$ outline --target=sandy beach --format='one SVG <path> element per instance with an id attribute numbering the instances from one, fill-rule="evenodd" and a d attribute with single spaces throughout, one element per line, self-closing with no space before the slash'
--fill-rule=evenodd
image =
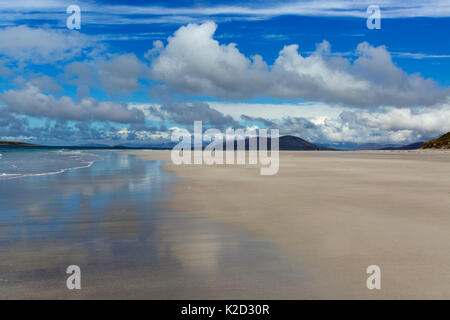
<path id="1" fill-rule="evenodd" d="M 180 179 L 173 188 L 174 196 L 166 206 L 171 210 L 185 212 L 195 217 L 229 225 L 273 243 L 310 273 L 310 279 L 291 295 L 292 299 L 309 298 L 344 299 L 425 298 L 450 299 L 450 151 L 413 151 L 303 152 L 280 152 L 280 170 L 276 176 L 261 176 L 257 166 L 238 166 L 175 165 L 170 162 L 163 165 L 164 169 L 174 172 Z M 366 286 L 366 268 L 370 265 L 378 265 L 381 269 L 381 290 L 368 290 Z M 151 160 L 170 160 L 170 151 L 129 151 L 142 159 Z"/>

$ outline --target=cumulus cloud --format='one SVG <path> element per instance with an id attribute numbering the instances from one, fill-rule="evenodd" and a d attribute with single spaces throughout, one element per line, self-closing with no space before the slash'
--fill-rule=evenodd
<path id="1" fill-rule="evenodd" d="M 89 122 L 74 122 L 57 119 L 52 120 L 48 119 L 42 123 L 30 125 L 25 117 L 11 114 L 5 107 L 0 107 L 0 136 L 4 136 L 4 140 L 22 141 L 27 140 L 33 140 L 37 143 L 60 145 L 86 143 L 92 142 L 97 143 L 105 143 L 105 139 L 114 140 L 110 138 L 111 133 L 118 129 L 106 122 L 94 126 Z"/>
<path id="2" fill-rule="evenodd" d="M 298 136 L 309 141 L 338 146 L 346 143 L 361 144 L 369 143 L 386 144 L 405 144 L 420 141 L 426 141 L 450 130 L 450 119 L 449 115 L 450 107 L 445 106 L 436 110 L 423 110 L 415 112 L 405 108 L 400 109 L 390 108 L 373 113 L 359 110 L 349 110 L 342 112 L 339 117 L 324 117 L 322 121 L 301 117 L 285 117 L 277 119 L 269 119 L 245 116 L 241 118 L 248 123 L 268 128 L 278 128 L 281 135 L 291 135 Z"/>
<path id="3" fill-rule="evenodd" d="M 66 29 L 54 30 L 56 29 L 33 28 L 23 25 L 21 26 L 13 26 L 0 29 L 0 54 L 11 60 L 17 60 L 21 62 L 29 62 L 38 64 L 47 63 L 52 63 L 57 61 L 70 59 L 80 54 L 86 49 L 90 48 L 96 43 L 93 38 L 75 31 Z"/>
<path id="4" fill-rule="evenodd" d="M 91 84 L 94 78 L 94 73 L 91 67 L 87 63 L 83 62 L 76 61 L 68 64 L 64 67 L 63 79 L 70 84 L 75 85 L 87 85 Z"/>
<path id="5" fill-rule="evenodd" d="M 154 143 L 168 143 L 170 140 L 170 131 L 168 130 L 163 131 L 155 129 L 137 130 L 124 127 L 119 130 L 114 134 L 116 139 L 132 141 L 139 143 L 139 142 Z"/>
<path id="6" fill-rule="evenodd" d="M 376 112 L 352 111 L 344 111 L 341 115 L 341 119 L 347 123 L 354 123 L 368 127 L 388 131 L 398 131 L 407 130 L 419 132 L 425 134 L 425 135 L 442 133 L 450 130 L 450 105 L 443 105 L 438 108 L 430 109 L 429 108 L 416 110 L 407 108 L 384 108 L 383 110 Z"/>
<path id="7" fill-rule="evenodd" d="M 259 56 L 244 56 L 234 44 L 222 44 L 213 38 L 217 27 L 212 21 L 200 25 L 190 24 L 177 30 L 165 45 L 159 40 L 144 56 L 151 61 L 151 69 L 133 54 L 112 55 L 74 62 L 64 66 L 64 73 L 58 78 L 37 74 L 16 77 L 15 82 L 20 88 L 1 92 L 0 122 L 3 135 L 55 137 L 136 141 L 164 140 L 170 137 L 170 128 L 145 128 L 145 118 L 182 126 L 191 126 L 195 120 L 202 120 L 206 126 L 220 128 L 250 126 L 254 125 L 279 128 L 282 135 L 293 134 L 314 142 L 330 143 L 339 142 L 352 142 L 405 143 L 430 138 L 450 129 L 449 89 L 441 88 L 433 81 L 416 74 L 408 74 L 394 64 L 388 51 L 384 46 L 374 47 L 365 42 L 359 44 L 350 59 L 332 53 L 330 44 L 325 41 L 319 44 L 314 52 L 307 55 L 301 54 L 298 45 L 284 46 L 272 66 L 268 64 Z M 0 76 L 9 76 L 14 73 L 10 67 L 16 65 L 12 60 L 27 63 L 65 62 L 89 49 L 95 40 L 75 31 L 20 27 L 0 28 Z M 159 105 L 136 106 L 115 102 L 102 102 L 89 97 L 90 88 L 103 88 L 112 96 L 138 90 L 142 79 L 149 76 L 168 85 L 153 86 L 152 97 L 164 101 Z M 210 104 L 202 102 L 172 102 L 174 93 L 181 93 L 232 99 L 245 99 L 255 97 L 267 97 L 309 100 L 310 106 L 298 106 L 293 104 L 278 112 L 282 107 L 276 105 L 246 108 L 245 102 L 236 103 L 216 101 Z M 46 94 L 62 91 L 61 85 L 55 79 L 64 80 L 63 84 L 76 86 L 78 90 L 78 102 L 71 97 Z M 30 127 L 26 116 L 50 119 L 45 128 L 37 129 Z M 92 125 L 92 121 L 104 121 L 102 130 Z M 110 121 L 117 124 L 108 126 Z"/>
<path id="8" fill-rule="evenodd" d="M 30 84 L 38 88 L 42 91 L 47 92 L 58 92 L 62 91 L 62 87 L 57 83 L 55 79 L 50 77 L 46 75 L 42 75 L 44 76 L 37 77 L 30 80 Z"/>
<path id="9" fill-rule="evenodd" d="M 64 72 L 61 78 L 68 84 L 78 86 L 78 91 L 82 93 L 81 98 L 88 96 L 90 87 L 102 88 L 111 96 L 128 93 L 139 89 L 139 80 L 148 78 L 149 71 L 147 66 L 134 55 L 130 53 L 131 54 L 114 55 L 110 55 L 109 58 L 98 58 L 93 60 L 79 61 L 71 62 L 64 67 Z"/>
<path id="10" fill-rule="evenodd" d="M 234 44 L 223 45 L 213 38 L 217 25 L 211 21 L 200 25 L 190 24 L 179 29 L 168 40 L 168 44 L 163 48 L 159 42 L 157 49 L 159 56 L 152 61 L 151 71 L 154 78 L 165 82 L 177 91 L 190 94 L 199 94 L 223 98 L 237 99 L 264 96 L 293 99 L 305 99 L 356 106 L 405 106 L 432 105 L 444 101 L 450 94 L 449 89 L 441 89 L 432 79 L 425 79 L 417 74 L 408 74 L 393 64 L 390 54 L 384 46 L 374 47 L 365 42 L 358 45 L 355 52 L 357 59 L 352 60 L 331 54 L 330 44 L 325 41 L 318 45 L 316 50 L 308 56 L 301 56 L 298 45 L 285 46 L 272 66 L 268 66 L 259 55 L 248 58 L 239 51 Z"/>
<path id="11" fill-rule="evenodd" d="M 14 85 L 18 87 L 24 87 L 30 84 L 35 87 L 39 88 L 42 92 L 52 92 L 57 93 L 63 90 L 62 88 L 55 79 L 50 77 L 46 75 L 40 75 L 31 73 L 25 76 L 27 77 L 21 76 L 17 76 L 13 81 Z"/>
<path id="12" fill-rule="evenodd" d="M 374 47 L 365 42 L 359 44 L 356 51 L 357 59 L 352 63 L 347 59 L 331 55 L 331 50 L 328 42 L 322 42 L 310 56 L 304 57 L 299 54 L 297 45 L 285 46 L 274 64 L 272 71 L 275 81 L 271 91 L 274 95 L 287 98 L 302 98 L 340 103 L 355 106 L 375 106 L 384 105 L 401 106 L 432 105 L 444 100 L 449 95 L 449 90 L 439 90 L 435 82 L 429 79 L 425 79 L 416 74 L 409 75 L 393 64 L 390 54 L 384 46 Z"/>
<path id="13" fill-rule="evenodd" d="M 24 132 L 29 123 L 28 119 L 23 119 L 25 118 L 18 117 L 10 113 L 6 108 L 2 107 L 0 107 L 0 127 L 3 133 L 3 134 L 8 135 L 16 134 L 17 135 L 23 135 Z"/>
<path id="14" fill-rule="evenodd" d="M 450 107 L 446 104 L 432 108 L 395 108 L 391 107 L 363 110 L 359 108 L 339 107 L 329 107 L 337 112 L 331 113 L 324 105 L 310 106 L 311 111 L 318 108 L 317 112 L 306 112 L 307 108 L 297 114 L 291 111 L 294 106 L 269 104 L 271 109 L 284 109 L 284 112 L 276 113 L 266 113 L 261 116 L 259 110 L 264 106 L 258 103 L 255 108 L 252 104 L 238 104 L 238 110 L 231 110 L 232 115 L 227 112 L 228 104 L 216 110 L 217 106 L 212 107 L 205 103 L 198 103 L 193 107 L 192 103 L 173 103 L 158 105 L 140 105 L 135 107 L 144 111 L 147 117 L 172 123 L 176 126 L 191 126 L 194 120 L 203 120 L 204 124 L 223 129 L 229 127 L 255 127 L 275 128 L 279 129 L 281 135 L 295 135 L 310 141 L 338 147 L 347 147 L 351 144 L 375 143 L 380 144 L 404 144 L 428 140 L 450 130 L 449 113 Z"/>
<path id="15" fill-rule="evenodd" d="M 240 124 L 230 116 L 224 114 L 212 108 L 206 103 L 196 101 L 188 103 L 183 102 L 175 103 L 165 103 L 158 107 L 153 105 L 149 109 L 150 114 L 159 117 L 161 120 L 168 121 L 183 125 L 193 125 L 194 121 L 202 120 L 204 124 L 219 128 L 236 127 Z"/>
<path id="16" fill-rule="evenodd" d="M 124 54 L 122 55 L 114 56 L 113 58 L 107 61 L 100 61 L 96 64 L 99 73 L 99 77 L 104 88 L 111 95 L 131 92 L 139 88 L 138 78 L 146 76 L 147 68 L 134 54 Z"/>
<path id="17" fill-rule="evenodd" d="M 72 98 L 65 96 L 58 98 L 43 93 L 35 86 L 30 84 L 20 90 L 9 90 L 0 94 L 0 99 L 11 113 L 22 114 L 39 118 L 44 117 L 52 119 L 57 119 L 81 121 L 83 120 L 100 121 L 111 121 L 121 123 L 144 123 L 144 115 L 141 110 L 133 109 L 128 109 L 127 105 L 123 103 L 109 102 L 101 102 L 91 98 L 85 98 L 80 103 L 76 103 Z"/>
<path id="18" fill-rule="evenodd" d="M 328 137 L 323 133 L 325 124 L 317 125 L 310 119 L 303 117 L 293 117 L 289 116 L 278 119 L 269 119 L 258 117 L 253 117 L 246 115 L 242 115 L 241 118 L 245 122 L 258 126 L 256 127 L 273 128 L 279 129 L 280 135 L 291 135 L 298 136 L 304 139 L 311 141 L 329 141 Z"/>
<path id="19" fill-rule="evenodd" d="M 152 74 L 155 78 L 166 82 L 173 88 L 185 93 L 214 95 L 222 97 L 237 98 L 253 95 L 268 86 L 266 77 L 267 67 L 260 56 L 255 56 L 252 60 L 241 54 L 234 44 L 223 45 L 212 38 L 217 26 L 214 22 L 207 22 L 201 25 L 191 24 L 182 27 L 176 31 L 173 37 L 169 37 L 168 44 L 165 48 L 161 48 L 161 42 L 158 46 L 159 56 L 152 62 Z"/>
<path id="20" fill-rule="evenodd" d="M 90 87 L 94 86 L 96 76 L 94 72 L 92 67 L 86 62 L 82 62 L 76 61 L 66 65 L 64 68 L 64 72 L 62 75 L 62 79 L 68 84 L 77 86 L 77 96 L 79 101 L 89 96 L 90 92 Z"/>

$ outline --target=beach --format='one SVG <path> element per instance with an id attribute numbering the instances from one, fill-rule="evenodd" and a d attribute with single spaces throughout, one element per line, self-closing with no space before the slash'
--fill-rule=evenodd
<path id="1" fill-rule="evenodd" d="M 229 165 L 175 165 L 170 162 L 164 164 L 162 168 L 174 173 L 179 179 L 172 188 L 173 196 L 165 206 L 170 210 L 186 213 L 196 218 L 226 225 L 274 244 L 287 257 L 294 260 L 310 276 L 302 284 L 289 294 L 289 298 L 360 299 L 450 299 L 450 151 L 418 151 L 292 152 L 280 152 L 280 171 L 274 176 L 261 176 L 257 166 Z M 372 264 L 381 268 L 381 290 L 369 290 L 366 286 L 366 268 Z M 152 160 L 170 160 L 170 151 L 126 151 L 141 159 Z"/>
<path id="2" fill-rule="evenodd" d="M 3 196 L 0 200 L 0 299 L 392 299 L 448 299 L 450 295 L 450 179 L 450 151 L 368 151 L 348 152 L 314 151 L 280 152 L 280 167 L 276 175 L 261 176 L 259 165 L 175 165 L 170 160 L 170 151 L 143 150 L 113 151 L 77 151 L 41 150 L 4 154 L 4 159 L 29 159 L 30 164 L 23 166 L 30 174 L 0 181 Z M 81 290 L 68 290 L 66 268 L 72 264 L 81 268 Z M 368 290 L 366 268 L 372 265 L 380 266 L 381 274 L 381 289 Z M 56 155 L 60 156 L 51 168 L 32 164 Z M 93 160 L 85 166 L 79 166 L 87 160 Z M 37 174 L 38 169 L 48 171 Z"/>
<path id="3" fill-rule="evenodd" d="M 146 161 L 114 151 L 73 150 L 67 151 L 55 148 L 35 150 L 23 149 L 3 151 L 4 159 L 17 166 L 14 178 L 0 179 L 0 258 L 0 299 L 249 299 L 291 298 L 298 295 L 298 290 L 311 276 L 272 242 L 238 228 L 209 219 L 197 218 L 185 211 L 173 211 L 167 206 L 172 196 L 171 190 L 179 179 L 172 173 L 161 169 L 165 161 Z M 66 271 L 69 266 L 79 266 L 81 274 L 81 290 L 69 290 L 66 283 L 70 275 Z M 93 162 L 82 166 L 87 158 Z"/>

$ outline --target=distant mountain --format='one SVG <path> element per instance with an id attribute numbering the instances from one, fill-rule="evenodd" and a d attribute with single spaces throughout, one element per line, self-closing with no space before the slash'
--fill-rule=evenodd
<path id="1" fill-rule="evenodd" d="M 4 141 L 0 141 L 0 146 L 39 146 L 35 144 L 34 144 L 19 142 Z"/>
<path id="2" fill-rule="evenodd" d="M 293 151 L 297 150 L 299 151 L 304 150 L 302 151 L 325 150 L 336 150 L 333 149 L 316 145 L 298 137 L 294 136 L 283 136 L 279 138 L 279 151 Z M 245 150 L 249 150 L 249 138 L 245 138 Z M 270 150 L 271 148 L 271 141 L 269 138 L 267 141 L 267 149 Z M 238 149 L 237 140 L 234 140 L 234 149 L 236 150 Z M 259 148 L 259 136 L 257 139 L 258 150 Z M 226 147 L 226 143 L 224 143 L 223 148 L 225 151 Z"/>
<path id="3" fill-rule="evenodd" d="M 330 148 L 316 145 L 298 137 L 294 136 L 283 136 L 279 138 L 279 150 L 335 150 Z"/>
<path id="4" fill-rule="evenodd" d="M 397 147 L 389 147 L 378 149 L 381 150 L 415 150 L 420 148 L 425 143 L 423 142 L 416 142 L 411 144 Z"/>
<path id="5" fill-rule="evenodd" d="M 450 149 L 450 132 L 447 133 L 436 139 L 426 142 L 422 145 L 421 149 Z"/>

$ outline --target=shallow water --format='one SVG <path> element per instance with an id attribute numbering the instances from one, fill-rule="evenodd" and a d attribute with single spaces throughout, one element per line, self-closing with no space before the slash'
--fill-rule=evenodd
<path id="1" fill-rule="evenodd" d="M 59 148 L 49 148 L 41 147 L 37 148 L 23 147 L 8 147 L 2 146 L 0 149 L 0 180 L 7 179 L 17 178 L 25 176 L 36 176 L 61 173 L 65 171 L 88 167 L 92 165 L 95 160 L 102 160 L 98 155 L 88 151 Z"/>
<path id="2" fill-rule="evenodd" d="M 277 247 L 256 237 L 207 220 L 193 218 L 187 213 L 166 211 L 164 207 L 176 178 L 170 173 L 160 169 L 161 161 L 147 161 L 111 152 L 96 152 L 98 159 L 92 166 L 51 175 L 31 176 L 0 181 L 0 298 L 148 298 L 152 299 L 215 298 L 296 298 L 303 285 L 312 279 L 312 275 L 293 262 Z M 70 265 L 77 265 L 81 268 L 82 280 L 82 289 L 69 291 L 66 287 L 66 268 Z"/>

